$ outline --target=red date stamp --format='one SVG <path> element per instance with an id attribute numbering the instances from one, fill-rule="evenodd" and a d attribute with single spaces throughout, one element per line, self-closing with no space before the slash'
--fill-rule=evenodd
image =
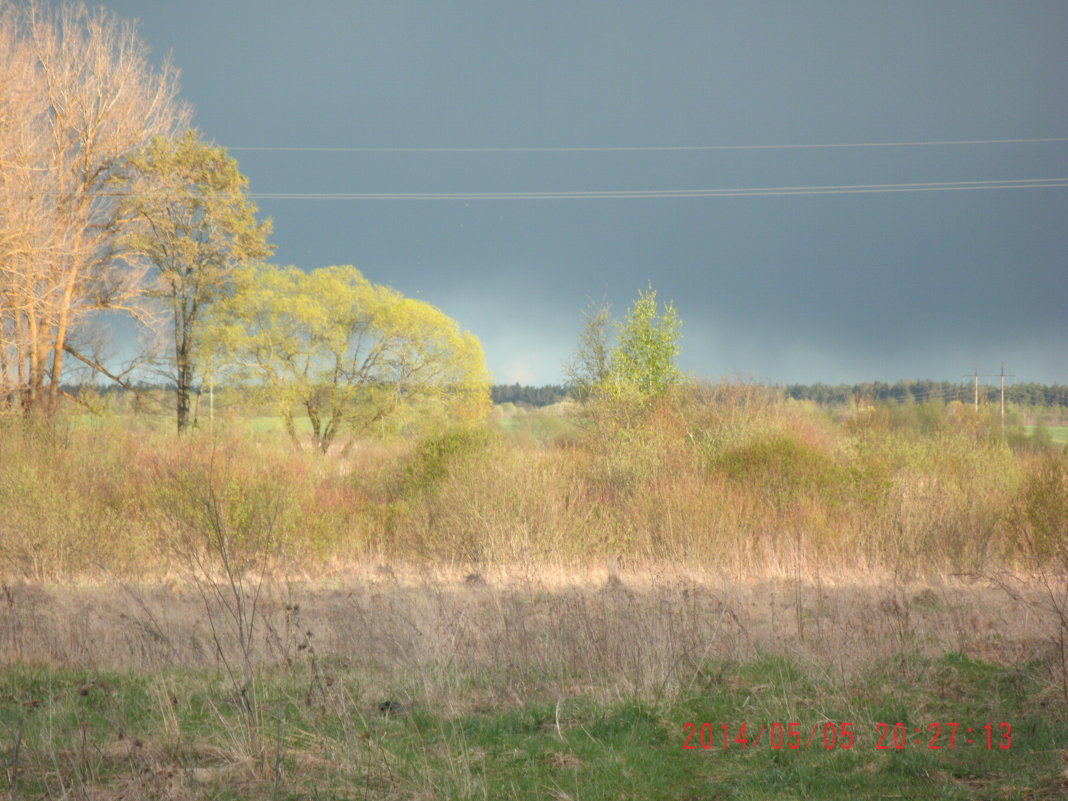
<path id="1" fill-rule="evenodd" d="M 767 747 L 773 750 L 803 750 L 815 748 L 849 750 L 858 745 L 858 727 L 852 722 L 825 721 L 809 725 L 798 722 L 762 724 L 758 726 L 746 722 L 716 724 L 708 722 L 683 724 L 683 748 L 687 750 L 725 750 Z M 907 749 L 950 750 L 967 747 L 991 750 L 1009 750 L 1012 746 L 1012 728 L 1010 723 L 987 723 L 973 727 L 963 726 L 956 722 L 934 722 L 924 726 L 910 726 L 902 722 L 891 723 L 877 722 L 859 744 L 871 746 L 876 750 L 903 750 Z"/>

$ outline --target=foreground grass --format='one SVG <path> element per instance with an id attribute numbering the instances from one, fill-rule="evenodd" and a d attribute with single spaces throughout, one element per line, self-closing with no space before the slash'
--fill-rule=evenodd
<path id="1" fill-rule="evenodd" d="M 247 685 L 226 602 L 215 602 L 206 577 L 160 584 L 3 585 L 0 601 L 0 799 L 203 799 L 829 799 L 856 798 L 1055 799 L 1068 792 L 1068 729 L 1060 649 L 1050 645 L 1058 624 L 1038 586 L 952 579 L 932 583 L 769 580 L 737 583 L 712 575 L 614 573 L 464 576 L 462 572 L 427 575 L 381 566 L 307 583 L 289 579 L 264 586 L 251 639 Z"/>
<path id="2" fill-rule="evenodd" d="M 362 799 L 367 798 L 777 799 L 906 798 L 987 799 L 1059 799 L 1068 788 L 1063 773 L 1068 724 L 1048 709 L 1045 676 L 1036 665 L 1008 669 L 952 652 L 934 659 L 905 654 L 842 687 L 786 658 L 766 657 L 740 664 L 706 664 L 700 686 L 661 699 L 570 697 L 511 698 L 453 715 L 430 702 L 384 715 L 361 701 L 359 669 L 335 665 L 326 676 L 280 669 L 263 675 L 257 688 L 264 710 L 258 726 L 251 731 L 223 676 L 203 671 L 172 670 L 150 675 L 9 667 L 0 674 L 1 787 L 13 798 L 64 798 Z M 799 749 L 787 741 L 774 749 L 769 728 L 754 742 L 759 729 L 776 722 L 800 724 Z M 929 749 L 929 723 L 960 723 L 954 748 Z M 852 722 L 855 738 L 851 748 L 825 748 L 824 726 Z M 689 723 L 712 723 L 714 747 L 685 749 Z M 909 745 L 895 749 L 891 734 L 879 748 L 880 722 L 908 726 Z M 1002 749 L 998 723 L 1012 724 L 1011 748 Z M 994 748 L 987 749 L 985 723 L 995 723 Z M 735 741 L 742 722 L 747 724 L 749 747 Z M 729 748 L 723 749 L 721 725 L 730 727 Z"/>

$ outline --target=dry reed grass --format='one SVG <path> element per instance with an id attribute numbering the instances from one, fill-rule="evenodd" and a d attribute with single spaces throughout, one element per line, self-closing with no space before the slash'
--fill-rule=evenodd
<path id="1" fill-rule="evenodd" d="M 675 568 L 642 571 L 490 570 L 476 580 L 459 570 L 352 567 L 325 578 L 282 581 L 266 588 L 252 653 L 256 669 L 314 663 L 316 670 L 355 668 L 366 678 L 361 705 L 402 692 L 451 709 L 480 687 L 507 702 L 534 695 L 587 692 L 610 697 L 674 692 L 705 680 L 708 665 L 745 662 L 767 654 L 784 655 L 843 683 L 904 651 L 933 655 L 956 651 L 1005 665 L 1052 658 L 1056 616 L 1044 608 L 1042 587 L 1015 583 L 1013 600 L 997 582 L 953 577 L 911 582 L 825 575 L 817 582 L 784 576 L 758 581 L 738 581 Z M 223 656 L 236 657 L 237 642 L 217 639 L 206 622 L 203 599 L 193 585 L 172 583 L 62 586 L 26 582 L 4 585 L 0 605 L 0 664 L 36 664 L 100 671 L 158 672 L 173 669 L 221 668 Z"/>

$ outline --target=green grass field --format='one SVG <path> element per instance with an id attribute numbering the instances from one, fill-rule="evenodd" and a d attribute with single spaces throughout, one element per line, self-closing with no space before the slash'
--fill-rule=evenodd
<path id="1" fill-rule="evenodd" d="M 1068 426 L 1051 426 L 1046 428 L 1053 441 L 1064 444 L 1068 444 Z"/>
<path id="2" fill-rule="evenodd" d="M 458 713 L 416 705 L 391 716 L 347 704 L 365 678 L 353 666 L 331 667 L 321 675 L 298 672 L 265 674 L 257 687 L 264 714 L 251 735 L 224 677 L 210 672 L 168 671 L 149 675 L 21 668 L 0 671 L 0 727 L 6 776 L 0 782 L 12 798 L 420 799 L 546 799 L 841 799 L 845 798 L 1054 799 L 1068 790 L 1063 771 L 1068 724 L 1043 710 L 1043 677 L 1037 667 L 1007 669 L 952 653 L 933 659 L 903 656 L 841 689 L 788 658 L 770 657 L 743 664 L 705 664 L 702 684 L 675 698 L 652 701 L 584 697 L 507 699 Z M 919 688 L 908 679 L 920 671 L 927 681 Z"/>

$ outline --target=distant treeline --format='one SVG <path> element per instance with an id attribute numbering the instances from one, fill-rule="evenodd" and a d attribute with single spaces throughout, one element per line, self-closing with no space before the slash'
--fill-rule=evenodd
<path id="1" fill-rule="evenodd" d="M 952 402 L 973 403 L 975 399 L 974 384 L 927 380 L 907 380 L 894 383 L 876 382 L 831 385 L 819 383 L 809 385 L 793 384 L 784 386 L 782 390 L 785 397 L 797 400 L 809 400 L 825 406 L 847 405 L 853 403 L 903 403 Z M 540 407 L 557 403 L 568 396 L 568 387 L 563 385 L 528 386 L 517 384 L 497 385 L 492 388 L 493 402 L 499 404 L 508 402 L 534 407 Z M 1033 406 L 1068 407 L 1068 385 L 1049 385 L 1034 383 L 1011 384 L 1005 387 L 1006 403 L 1021 406 Z M 980 403 L 1000 403 L 1000 385 L 981 384 L 979 388 Z"/>
<path id="2" fill-rule="evenodd" d="M 878 402 L 915 403 L 959 401 L 965 403 L 973 403 L 975 399 L 975 384 L 925 380 L 912 380 L 893 383 L 876 382 L 830 385 L 819 383 L 811 385 L 792 384 L 784 387 L 784 393 L 787 398 L 813 401 L 821 405 L 840 405 L 852 403 Z M 1023 406 L 1068 406 L 1068 386 L 1028 383 L 1005 385 L 1005 403 Z M 979 384 L 980 403 L 1000 402 L 1000 385 Z"/>
<path id="3" fill-rule="evenodd" d="M 785 398 L 810 401 L 827 406 L 873 403 L 975 402 L 974 384 L 927 380 L 911 380 L 893 383 L 877 382 L 831 385 L 820 383 L 810 385 L 794 384 L 781 387 Z M 508 403 L 532 407 L 544 407 L 568 398 L 568 386 L 562 385 L 529 386 L 517 384 L 495 385 L 492 389 L 493 402 L 497 404 Z M 1006 385 L 1005 396 L 1007 404 L 1024 406 L 1068 407 L 1068 385 L 1047 385 L 1035 383 Z M 980 384 L 980 403 L 998 403 L 1000 399 L 1000 386 Z M 140 391 L 173 392 L 173 385 L 138 382 L 135 387 Z M 126 395 L 126 391 L 114 385 L 94 385 L 93 389 L 102 396 L 111 394 Z M 63 391 L 75 396 L 84 386 L 64 383 Z M 221 396 L 226 394 L 226 387 L 216 387 L 216 393 Z"/>
<path id="4" fill-rule="evenodd" d="M 532 407 L 543 407 L 557 403 L 568 397 L 568 388 L 563 385 L 526 386 L 518 384 L 492 386 L 492 399 L 495 404 L 510 403 Z M 84 384 L 64 383 L 62 389 L 67 395 L 75 397 L 87 389 L 101 397 L 111 397 L 124 398 L 133 394 L 129 390 L 114 384 Z M 161 382 L 136 381 L 130 385 L 137 393 L 152 394 L 165 394 L 174 392 L 174 385 Z M 224 384 L 215 386 L 216 399 L 227 397 L 231 388 Z M 207 395 L 208 387 L 193 386 L 194 395 Z"/>
<path id="5" fill-rule="evenodd" d="M 557 403 L 564 399 L 568 396 L 568 388 L 562 385 L 526 386 L 517 383 L 510 385 L 495 385 L 492 389 L 492 399 L 495 404 L 511 403 L 535 407 L 543 407 Z"/>

